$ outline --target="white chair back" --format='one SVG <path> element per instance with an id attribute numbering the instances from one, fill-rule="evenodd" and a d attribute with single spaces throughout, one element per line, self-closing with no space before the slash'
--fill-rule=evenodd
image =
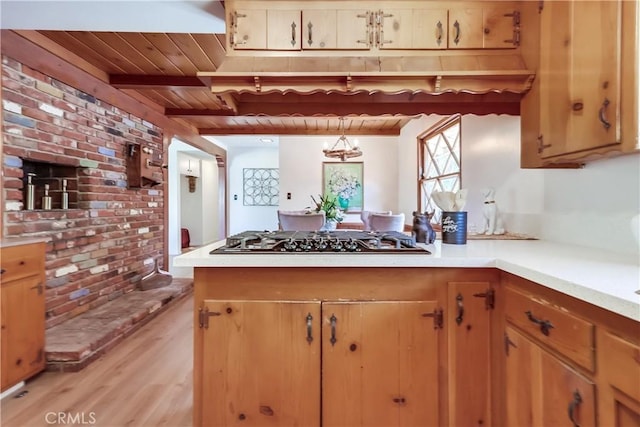
<path id="1" fill-rule="evenodd" d="M 308 213 L 301 211 L 284 211 L 278 210 L 278 217 L 280 229 L 286 231 L 316 231 L 321 229 L 325 223 L 325 213 L 324 211 Z"/>
<path id="2" fill-rule="evenodd" d="M 404 213 L 395 214 L 387 215 L 374 213 L 370 215 L 369 220 L 372 231 L 393 231 L 404 232 L 404 225 L 405 217 Z"/>
<path id="3" fill-rule="evenodd" d="M 367 231 L 371 231 L 370 218 L 371 214 L 390 215 L 393 213 L 391 211 L 387 211 L 375 212 L 371 211 L 363 210 L 360 216 L 363 223 L 363 230 Z"/>

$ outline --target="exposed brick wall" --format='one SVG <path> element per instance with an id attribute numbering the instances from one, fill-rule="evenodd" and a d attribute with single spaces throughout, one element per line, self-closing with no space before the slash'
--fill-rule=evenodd
<path id="1" fill-rule="evenodd" d="M 154 259 L 161 260 L 163 245 L 163 192 L 160 186 L 149 189 L 128 189 L 125 160 L 127 142 L 135 142 L 162 152 L 162 130 L 153 125 L 13 60 L 2 56 L 3 145 L 4 215 L 4 236 L 46 236 L 51 239 L 47 247 L 46 273 L 47 277 L 46 305 L 47 327 L 53 326 L 133 290 L 141 277 L 151 271 Z M 22 159 L 77 167 L 78 209 L 24 210 L 23 189 Z"/>

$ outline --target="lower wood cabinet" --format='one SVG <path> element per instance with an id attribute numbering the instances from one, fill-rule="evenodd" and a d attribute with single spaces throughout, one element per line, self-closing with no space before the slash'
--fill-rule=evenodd
<path id="1" fill-rule="evenodd" d="M 503 273 L 500 289 L 504 327 L 503 359 L 505 368 L 504 379 L 505 425 L 522 427 L 533 426 L 565 426 L 640 427 L 640 323 L 510 274 Z"/>
<path id="2" fill-rule="evenodd" d="M 599 343 L 598 359 L 601 364 L 601 385 L 599 389 L 600 413 L 601 425 L 616 427 L 640 427 L 640 345 L 618 335 L 608 330 L 600 330 L 597 339 Z M 636 338 L 640 338 L 640 326 L 635 329 Z"/>
<path id="3" fill-rule="evenodd" d="M 45 368 L 44 346 L 45 342 L 45 272 L 44 268 L 45 254 L 45 242 L 20 245 L 4 246 L 0 249 L 1 281 L 1 385 L 2 391 L 32 376 Z"/>
<path id="4" fill-rule="evenodd" d="M 596 425 L 595 408 L 595 384 L 578 373 L 512 327 L 507 326 L 505 335 L 506 367 L 506 406 L 507 414 L 506 425 L 523 427 L 530 426 L 573 426 L 577 425 L 587 427 Z"/>
<path id="5" fill-rule="evenodd" d="M 498 277 L 495 270 L 481 269 L 355 268 L 268 268 L 261 269 L 195 268 L 194 426 L 406 426 L 491 425 L 490 360 L 491 312 L 484 296 Z"/>

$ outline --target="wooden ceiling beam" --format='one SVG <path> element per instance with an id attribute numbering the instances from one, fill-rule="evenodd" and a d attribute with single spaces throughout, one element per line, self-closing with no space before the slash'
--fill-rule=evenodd
<path id="1" fill-rule="evenodd" d="M 284 128 L 276 126 L 261 126 L 241 127 L 199 128 L 200 135 L 273 135 L 330 135 L 334 136 L 339 133 L 334 129 L 307 129 L 302 125 L 298 127 Z M 348 132 L 344 133 L 349 136 L 363 136 L 367 135 L 380 136 L 397 136 L 401 133 L 399 128 L 391 128 L 387 129 L 362 129 L 357 132 Z"/>
<path id="2" fill-rule="evenodd" d="M 200 78 L 193 76 L 172 76 L 150 75 L 137 75 L 113 74 L 109 76 L 109 84 L 119 89 L 133 89 L 137 90 L 154 89 L 174 89 L 178 88 L 183 89 L 195 88 L 200 90 L 205 86 Z"/>
<path id="3" fill-rule="evenodd" d="M 214 116 L 218 117 L 222 116 L 223 117 L 228 116 L 233 117 L 238 115 L 232 110 L 218 109 L 220 110 L 206 109 L 189 109 L 167 108 L 165 111 L 165 116 L 173 118 L 184 118 L 205 117 L 209 117 Z"/>
<path id="4" fill-rule="evenodd" d="M 446 115 L 459 113 L 484 115 L 493 113 L 499 114 L 520 115 L 520 104 L 513 102 L 495 102 L 491 103 L 483 102 L 474 103 L 466 102 L 454 102 L 444 103 L 440 102 L 408 103 L 323 103 L 311 104 L 289 103 L 282 102 L 277 103 L 242 103 L 238 105 L 238 116 L 254 115 L 277 116 L 355 116 L 366 115 L 373 116 L 396 115 L 412 116 L 422 114 L 441 114 Z"/>

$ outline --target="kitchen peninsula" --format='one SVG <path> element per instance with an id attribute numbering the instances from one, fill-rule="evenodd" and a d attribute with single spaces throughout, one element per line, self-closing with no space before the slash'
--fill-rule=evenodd
<path id="1" fill-rule="evenodd" d="M 626 425 L 619 421 L 621 404 L 629 420 L 640 420 L 640 386 L 629 378 L 639 378 L 640 364 L 636 356 L 640 350 L 640 307 L 637 294 L 640 272 L 637 259 L 591 249 L 542 241 L 470 241 L 465 245 L 426 245 L 431 253 L 381 254 L 315 253 L 209 254 L 225 244 L 224 240 L 176 257 L 175 266 L 194 266 L 195 291 L 194 394 L 194 425 L 250 425 L 455 425 L 529 425 L 520 418 L 534 414 L 533 425 L 551 425 L 571 417 L 582 425 Z M 524 386 L 529 393 L 514 393 Z M 523 383 L 526 377 L 541 379 Z M 554 395 L 543 393 L 551 386 Z"/>

